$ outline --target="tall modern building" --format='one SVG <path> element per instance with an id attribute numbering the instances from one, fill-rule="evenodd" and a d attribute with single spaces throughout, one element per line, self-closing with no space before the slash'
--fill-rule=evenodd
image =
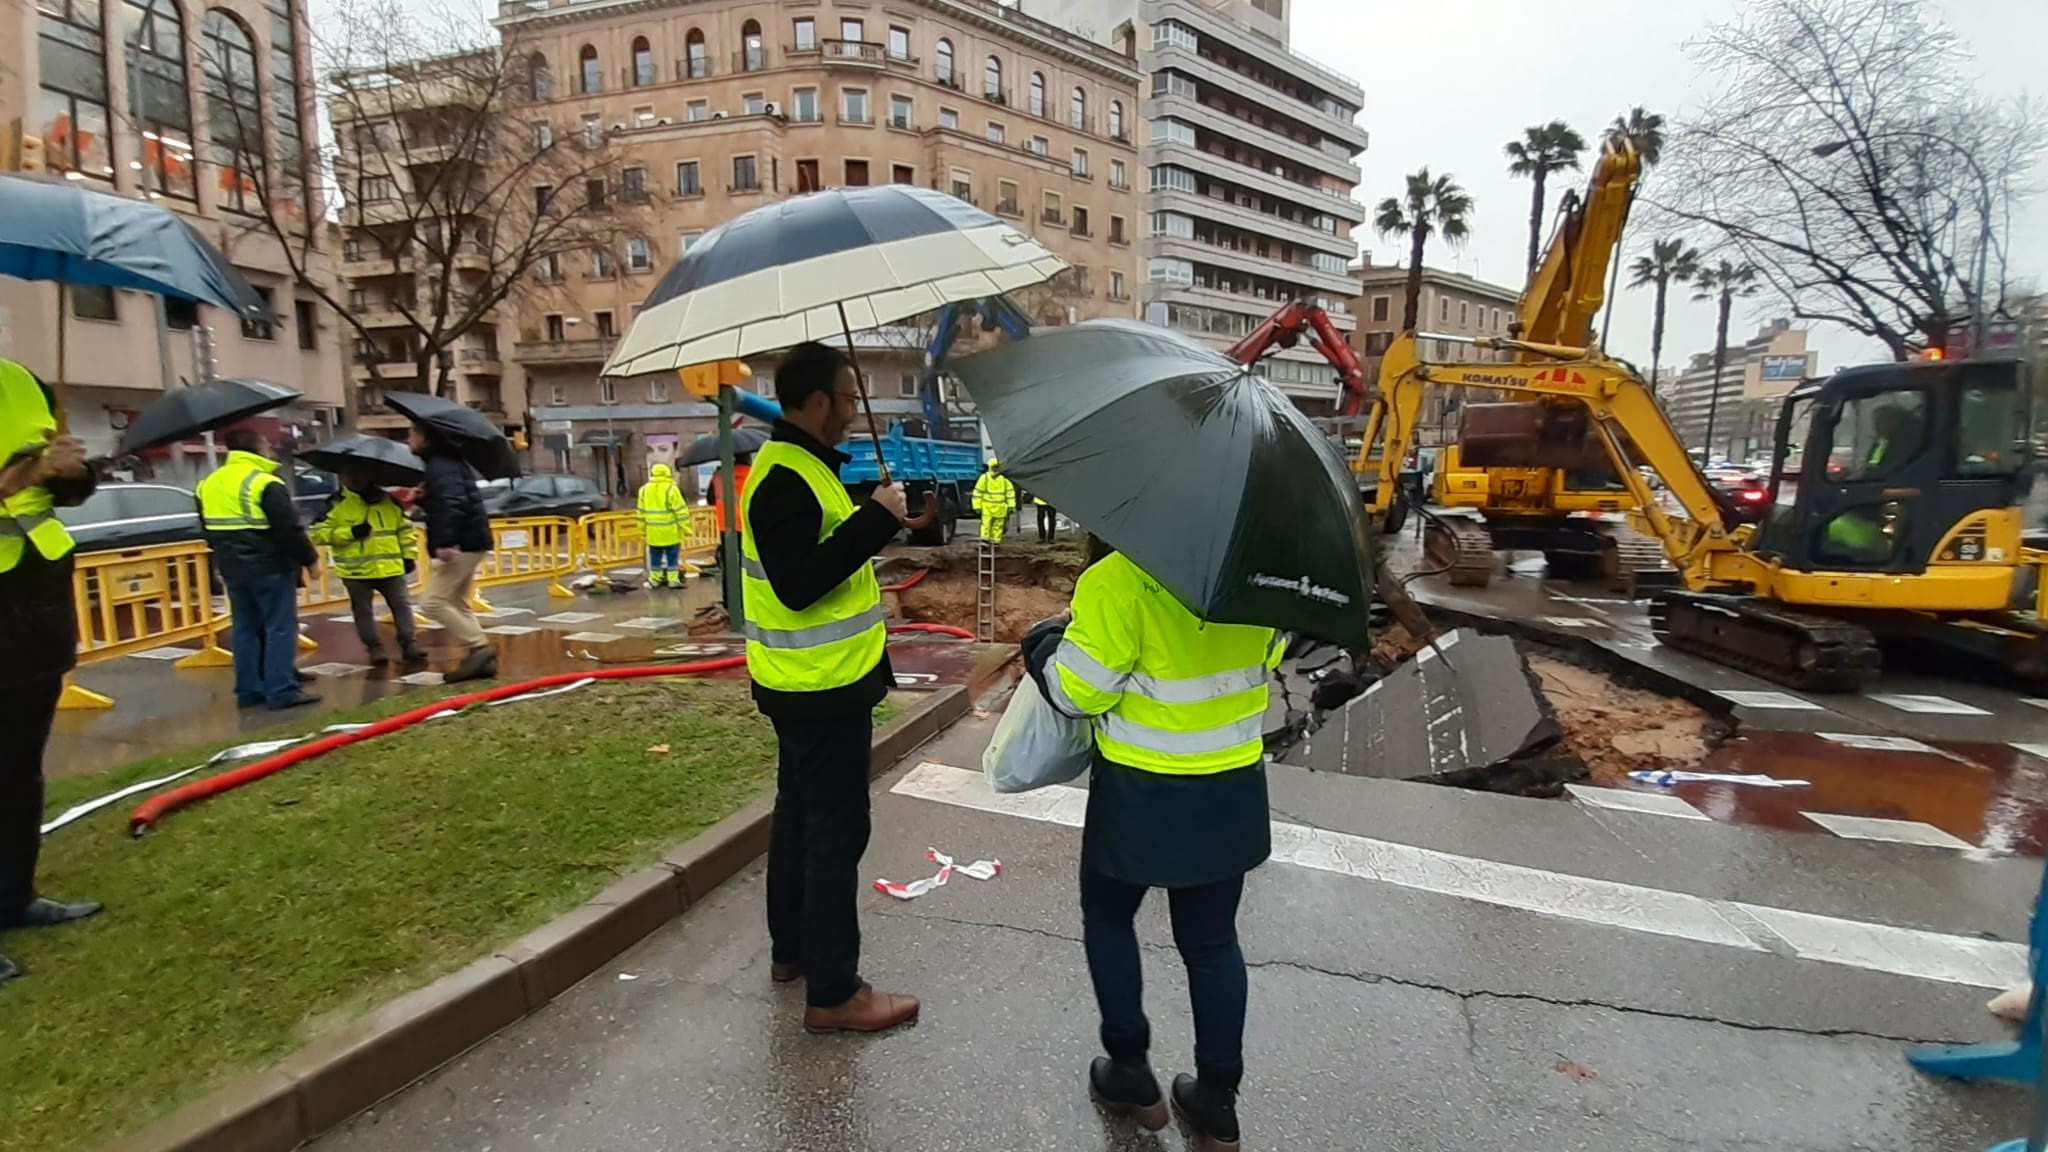
<path id="1" fill-rule="evenodd" d="M 1146 317 L 1225 348 L 1247 334 L 1278 306 L 1296 299 L 1320 303 L 1347 335 L 1355 326 L 1347 308 L 1358 290 L 1349 266 L 1359 254 L 1352 231 L 1366 220 L 1366 210 L 1353 196 L 1362 176 L 1356 158 L 1368 148 L 1368 133 L 1353 122 L 1364 100 L 1357 82 L 1289 47 L 1289 0 L 1021 0 L 1025 10 L 1104 43 L 1133 34 L 1145 79 L 1139 161 L 1148 173 L 1139 193 L 1146 226 L 1140 295 Z M 1336 398 L 1335 372 L 1305 346 L 1268 360 L 1268 374 L 1312 414 L 1329 412 Z"/>
<path id="2" fill-rule="evenodd" d="M 1670 421 L 1688 447 L 1705 448 L 1710 456 L 1725 456 L 1738 462 L 1762 450 L 1771 442 L 1778 403 L 1803 378 L 1818 373 L 1818 353 L 1808 351 L 1806 330 L 1794 327 L 1790 320 L 1779 318 L 1764 325 L 1743 343 L 1730 343 L 1717 392 L 1712 351 L 1693 354 L 1672 385 L 1660 391 Z"/>

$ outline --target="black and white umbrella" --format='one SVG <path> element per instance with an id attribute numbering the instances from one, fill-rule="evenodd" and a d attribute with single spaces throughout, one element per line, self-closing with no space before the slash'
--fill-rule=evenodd
<path id="1" fill-rule="evenodd" d="M 1010 224 L 950 194 L 903 184 L 833 190 L 809 194 L 755 209 L 706 234 L 665 274 L 603 369 L 606 376 L 632 376 L 753 355 L 897 322 L 957 302 L 987 298 L 1046 281 L 1069 265 Z"/>

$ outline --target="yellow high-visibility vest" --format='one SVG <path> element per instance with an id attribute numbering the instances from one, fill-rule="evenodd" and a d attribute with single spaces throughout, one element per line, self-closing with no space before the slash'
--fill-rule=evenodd
<path id="1" fill-rule="evenodd" d="M 1284 648 L 1273 628 L 1203 622 L 1120 552 L 1092 565 L 1078 580 L 1072 603 L 1073 618 L 1047 670 L 1046 684 L 1052 704 L 1071 715 L 1095 717 L 1097 747 L 1109 760 L 1135 768 L 1164 774 L 1211 774 L 1253 765 L 1261 760 L 1270 671 L 1279 664 Z"/>
<path id="2" fill-rule="evenodd" d="M 687 502 L 673 481 L 671 471 L 667 465 L 657 464 L 650 468 L 649 479 L 639 490 L 636 501 L 637 511 L 645 543 L 651 547 L 672 547 L 681 543 L 684 525 L 688 517 Z"/>
<path id="3" fill-rule="evenodd" d="M 277 461 L 253 453 L 237 450 L 229 453 L 220 467 L 201 481 L 196 490 L 204 529 L 209 533 L 266 530 L 269 526 L 268 518 L 261 506 L 262 492 L 270 486 L 283 483 L 277 473 L 280 467 Z"/>
<path id="4" fill-rule="evenodd" d="M 30 543 L 45 560 L 58 560 L 71 552 L 75 543 L 63 524 L 55 517 L 53 497 L 38 484 L 24 489 L 0 503 L 0 572 L 12 571 L 21 561 Z M 23 449 L 45 444 L 58 426 L 40 385 L 27 369 L 10 360 L 0 359 L 0 462 Z"/>
<path id="5" fill-rule="evenodd" d="M 405 561 L 417 558 L 417 531 L 398 504 L 387 497 L 372 504 L 353 491 L 347 491 L 321 521 L 308 532 L 313 543 L 328 546 L 332 569 L 344 579 L 380 580 L 405 574 Z M 353 529 L 360 524 L 368 524 L 371 533 L 366 538 L 356 539 Z"/>
<path id="6" fill-rule="evenodd" d="M 748 485 L 741 499 L 742 529 L 742 584 L 747 663 L 752 678 L 766 689 L 790 692 L 824 691 L 856 683 L 880 662 L 887 640 L 879 583 L 867 565 L 801 612 L 787 606 L 775 596 L 756 547 L 750 503 L 774 469 L 790 469 L 804 480 L 821 507 L 820 541 L 826 538 L 857 510 L 855 503 L 829 465 L 799 445 L 771 440 L 756 453 Z"/>

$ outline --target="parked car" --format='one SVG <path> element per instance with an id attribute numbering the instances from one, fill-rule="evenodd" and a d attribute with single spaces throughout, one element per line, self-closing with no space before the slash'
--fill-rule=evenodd
<path id="1" fill-rule="evenodd" d="M 155 545 L 201 539 L 201 523 L 193 492 L 176 486 L 140 483 L 101 484 L 90 498 L 75 507 L 59 507 L 55 513 L 70 531 L 80 552 L 135 549 Z"/>
<path id="2" fill-rule="evenodd" d="M 556 516 L 573 518 L 611 508 L 611 498 L 591 480 L 574 475 L 532 475 L 509 481 L 492 481 L 480 485 L 487 513 L 494 518 Z"/>
<path id="3" fill-rule="evenodd" d="M 1727 497 L 1727 506 L 1735 523 L 1762 523 L 1769 506 L 1770 498 L 1769 479 L 1746 469 L 1720 469 L 1710 471 L 1707 476 L 1716 489 Z"/>

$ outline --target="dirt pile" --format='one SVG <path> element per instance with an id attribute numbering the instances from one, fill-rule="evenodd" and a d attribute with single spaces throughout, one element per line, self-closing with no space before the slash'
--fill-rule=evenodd
<path id="1" fill-rule="evenodd" d="M 997 558 L 995 595 L 996 641 L 1017 643 L 1034 624 L 1067 610 L 1083 560 L 1077 545 L 1032 545 L 1004 545 Z M 883 573 L 884 582 L 902 582 L 920 568 L 928 569 L 925 577 L 912 587 L 893 594 L 907 619 L 975 630 L 977 622 L 977 544 L 962 542 L 941 548 L 893 550 Z"/>
<path id="2" fill-rule="evenodd" d="M 1625 783 L 1631 770 L 1697 765 L 1706 757 L 1711 741 L 1711 718 L 1703 709 L 1683 700 L 1621 685 L 1608 675 L 1548 656 L 1530 655 L 1527 664 L 1535 672 L 1564 736 L 1559 747 L 1584 761 L 1595 784 L 1610 785 Z"/>

